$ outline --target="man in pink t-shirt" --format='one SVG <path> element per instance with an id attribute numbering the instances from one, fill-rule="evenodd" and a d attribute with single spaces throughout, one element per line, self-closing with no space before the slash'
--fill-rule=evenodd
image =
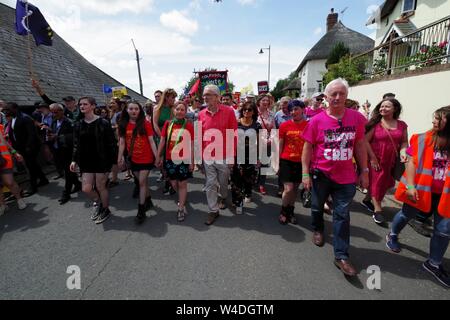
<path id="1" fill-rule="evenodd" d="M 324 94 L 319 92 L 316 92 L 312 97 L 312 106 L 308 106 L 305 111 L 305 116 L 306 120 L 309 120 L 315 116 L 323 112 L 325 109 L 323 106 Z"/>
<path id="2" fill-rule="evenodd" d="M 302 157 L 303 182 L 306 189 L 312 189 L 312 207 L 313 243 L 320 247 L 324 245 L 324 227 L 323 210 L 326 199 L 331 195 L 333 202 L 333 223 L 335 264 L 345 275 L 354 276 L 358 273 L 349 261 L 350 231 L 350 218 L 349 209 L 356 191 L 356 183 L 360 184 L 362 188 L 367 188 L 369 183 L 367 163 L 367 152 L 364 137 L 366 120 L 364 116 L 356 111 L 344 108 L 348 93 L 348 82 L 342 79 L 337 79 L 329 83 L 325 91 L 325 95 L 329 105 L 328 109 L 312 118 L 302 135 L 305 142 Z M 353 161 L 354 157 L 357 162 L 360 174 L 358 178 Z"/>

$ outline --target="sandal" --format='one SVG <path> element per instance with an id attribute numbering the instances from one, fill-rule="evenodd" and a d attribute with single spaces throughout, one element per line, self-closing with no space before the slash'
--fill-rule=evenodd
<path id="1" fill-rule="evenodd" d="M 283 225 L 287 225 L 288 223 L 288 217 L 284 214 L 280 214 L 280 215 L 278 219 L 279 223 Z"/>
<path id="2" fill-rule="evenodd" d="M 178 209 L 177 216 L 178 223 L 179 222 L 183 222 L 185 219 L 185 210 L 183 209 Z"/>

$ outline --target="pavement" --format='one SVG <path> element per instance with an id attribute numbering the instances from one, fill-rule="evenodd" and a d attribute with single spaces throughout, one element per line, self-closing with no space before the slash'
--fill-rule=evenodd
<path id="1" fill-rule="evenodd" d="M 403 250 L 400 254 L 393 254 L 386 248 L 384 238 L 388 231 L 388 226 L 380 227 L 374 223 L 370 215 L 359 203 L 364 196 L 358 192 L 352 207 L 351 222 L 351 260 L 360 273 L 355 279 L 347 279 L 333 264 L 331 217 L 326 216 L 326 245 L 321 249 L 311 243 L 310 211 L 297 203 L 295 212 L 300 225 L 281 226 L 277 221 L 281 200 L 276 197 L 276 179 L 268 178 L 268 195 L 264 196 L 254 193 L 253 203 L 246 205 L 243 216 L 237 216 L 225 209 L 215 224 L 209 227 L 204 224 L 207 214 L 206 196 L 202 191 L 203 179 L 199 172 L 190 181 L 188 216 L 181 224 L 176 219 L 176 196 L 162 196 L 162 184 L 156 182 L 157 173 L 153 172 L 150 178 L 151 191 L 156 208 L 148 212 L 148 218 L 142 226 L 136 226 L 133 221 L 137 211 L 136 200 L 131 198 L 132 182 L 124 181 L 111 190 L 111 208 L 113 215 L 101 225 L 95 225 L 90 219 L 91 209 L 83 194 L 75 195 L 72 201 L 62 207 L 57 201 L 62 191 L 62 180 L 54 181 L 40 189 L 39 193 L 27 199 L 30 207 L 19 212 L 13 202 L 6 214 L 0 217 L 0 299 L 100 299 L 203 300 L 264 300 L 345 299 L 372 300 L 386 299 L 449 300 L 450 293 L 423 270 L 421 264 L 427 257 L 429 239 L 418 235 L 408 225 L 400 236 Z M 390 222 L 400 206 L 389 199 L 385 203 L 387 218 Z M 80 271 L 80 287 L 73 289 L 73 272 L 71 266 Z M 371 266 L 377 266 L 381 272 L 378 283 L 367 270 Z M 448 251 L 444 264 L 450 269 L 450 255 Z"/>

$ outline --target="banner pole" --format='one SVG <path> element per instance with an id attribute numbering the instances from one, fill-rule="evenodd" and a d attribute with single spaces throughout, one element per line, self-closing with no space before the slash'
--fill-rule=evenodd
<path id="1" fill-rule="evenodd" d="M 36 80 L 38 79 L 36 79 L 33 67 L 33 61 L 31 43 L 31 38 L 29 24 L 28 4 L 28 2 L 27 1 L 25 5 L 26 11 L 26 22 L 28 30 L 27 33 L 27 44 L 28 58 L 28 62 L 29 72 L 31 79 Z"/>

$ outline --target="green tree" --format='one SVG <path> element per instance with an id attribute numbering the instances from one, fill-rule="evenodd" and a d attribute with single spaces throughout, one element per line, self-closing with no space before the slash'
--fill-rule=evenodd
<path id="1" fill-rule="evenodd" d="M 340 77 L 346 79 L 350 85 L 353 85 L 364 79 L 364 73 L 366 65 L 366 60 L 363 58 L 356 59 L 352 59 L 349 54 L 341 59 L 338 63 L 328 66 L 328 71 L 324 75 L 323 81 L 325 86 L 330 82 L 335 79 Z"/>
<path id="2" fill-rule="evenodd" d="M 343 44 L 345 43 L 339 42 L 333 47 L 333 48 L 328 57 L 326 64 L 327 67 L 334 64 L 338 63 L 341 59 L 342 58 L 350 54 L 350 49 Z"/>
<path id="3" fill-rule="evenodd" d="M 275 102 L 276 101 L 282 98 L 285 94 L 283 90 L 285 87 L 289 85 L 289 83 L 293 81 L 296 77 L 297 76 L 297 72 L 295 71 L 293 71 L 287 78 L 278 80 L 277 84 L 271 92 L 271 95 L 275 98 Z"/>

